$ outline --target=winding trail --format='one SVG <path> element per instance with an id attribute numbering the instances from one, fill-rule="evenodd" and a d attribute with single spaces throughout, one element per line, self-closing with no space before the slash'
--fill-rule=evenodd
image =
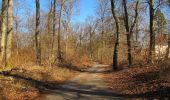
<path id="1" fill-rule="evenodd" d="M 52 90 L 50 93 L 46 94 L 43 95 L 41 100 L 112 100 L 118 99 L 120 100 L 122 98 L 114 97 L 113 98 L 112 92 L 109 88 L 105 83 L 100 74 L 105 72 L 105 68 L 107 65 L 96 64 L 91 68 L 86 71 L 88 72 L 83 72 L 79 75 L 76 77 L 70 80 L 63 85 L 59 86 L 60 88 L 61 89 Z"/>

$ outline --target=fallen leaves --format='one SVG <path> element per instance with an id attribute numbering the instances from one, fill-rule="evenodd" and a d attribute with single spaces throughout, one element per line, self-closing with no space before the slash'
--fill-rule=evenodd
<path id="1" fill-rule="evenodd" d="M 34 66 L 22 67 L 18 68 L 19 70 L 12 70 L 10 73 L 10 74 L 22 76 L 23 77 L 29 79 L 40 81 L 42 82 L 55 84 L 57 85 L 62 83 L 78 74 L 78 73 L 75 72 L 71 70 L 65 68 L 57 67 L 52 67 Z M 39 97 L 39 88 L 38 88 L 34 85 L 35 84 L 27 81 L 28 80 L 21 79 L 17 79 L 9 77 L 6 77 L 2 75 L 0 75 L 0 99 L 11 100 L 16 100 L 35 99 L 38 95 Z M 24 71 L 22 71 L 19 69 L 24 69 Z"/>
<path id="2" fill-rule="evenodd" d="M 147 66 L 146 64 L 146 67 L 142 66 L 141 68 L 141 66 L 133 68 L 125 69 L 115 72 L 110 73 L 108 74 L 104 74 L 103 77 L 107 83 L 113 90 L 114 91 L 116 91 L 120 93 L 127 94 L 138 94 L 145 93 L 153 91 L 156 91 L 160 89 L 169 87 L 170 89 L 170 77 L 167 76 L 166 79 L 164 76 L 164 80 L 160 75 L 161 67 L 153 66 Z"/>

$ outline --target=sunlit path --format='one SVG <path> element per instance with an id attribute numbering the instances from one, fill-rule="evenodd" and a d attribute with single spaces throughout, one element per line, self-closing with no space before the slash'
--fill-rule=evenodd
<path id="1" fill-rule="evenodd" d="M 103 72 L 105 72 L 105 68 L 109 65 L 105 65 L 97 64 L 92 67 L 93 68 L 88 69 L 89 72 L 84 72 L 79 75 L 76 77 L 67 82 L 63 85 L 61 85 L 61 89 L 52 91 L 48 94 L 46 94 L 42 96 L 43 100 L 107 100 L 118 99 L 118 97 L 116 97 L 112 96 L 112 92 L 105 83 L 102 78 L 100 74 Z"/>

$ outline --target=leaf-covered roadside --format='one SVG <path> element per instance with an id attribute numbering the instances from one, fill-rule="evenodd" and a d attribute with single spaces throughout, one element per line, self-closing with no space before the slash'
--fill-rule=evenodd
<path id="1" fill-rule="evenodd" d="M 143 94 L 143 96 L 147 95 L 151 95 L 151 97 L 153 92 L 153 95 L 159 94 L 156 96 L 167 95 L 165 96 L 170 96 L 170 65 L 168 64 L 163 64 L 165 65 L 150 66 L 152 65 L 140 66 L 136 66 L 133 68 L 125 69 L 115 72 L 110 73 L 108 74 L 104 74 L 103 77 L 109 86 L 110 88 L 119 93 L 126 94 L 134 95 L 139 94 Z"/>
<path id="2" fill-rule="evenodd" d="M 5 99 L 16 100 L 35 99 L 40 95 L 40 91 L 38 90 L 41 88 L 41 84 L 40 87 L 37 87 L 38 83 L 37 85 L 36 82 L 32 82 L 32 80 L 34 80 L 38 82 L 42 82 L 45 84 L 54 84 L 56 85 L 61 84 L 67 80 L 73 77 L 79 73 L 76 72 L 65 68 L 57 67 L 49 67 L 36 66 L 32 67 L 16 68 L 13 68 L 16 70 L 13 70 L 9 73 L 5 73 L 8 74 L 12 74 L 10 75 L 5 76 L 2 74 L 0 74 L 0 99 Z M 16 77 L 12 77 L 13 75 L 15 76 L 19 76 L 18 78 Z M 30 80 L 30 81 L 27 80 L 31 79 Z"/>

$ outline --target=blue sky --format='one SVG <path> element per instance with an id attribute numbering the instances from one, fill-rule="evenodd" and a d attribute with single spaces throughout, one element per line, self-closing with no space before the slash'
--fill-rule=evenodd
<path id="1" fill-rule="evenodd" d="M 95 11 L 97 2 L 97 0 L 79 0 L 78 9 L 78 14 L 74 14 L 73 18 L 73 22 L 84 22 L 85 20 L 88 16 L 92 16 L 95 15 Z M 14 0 L 14 2 L 17 1 L 24 5 L 26 7 L 32 11 L 29 12 L 34 13 L 35 11 L 35 0 Z M 47 7 L 48 3 L 46 2 L 49 0 L 40 0 L 41 8 L 43 11 L 47 11 Z M 1 7 L 2 0 L 0 0 L 0 5 Z"/>
<path id="2" fill-rule="evenodd" d="M 78 6 L 77 9 L 78 13 L 74 13 L 73 17 L 73 21 L 74 23 L 79 22 L 84 22 L 85 20 L 88 16 L 92 16 L 95 15 L 95 11 L 97 2 L 97 0 L 79 0 Z M 28 7 L 29 7 L 33 8 L 31 10 L 35 11 L 35 0 L 19 0 L 22 1 L 26 1 L 28 5 Z M 48 3 L 47 5 L 47 0 L 40 0 L 41 10 L 45 11 L 49 10 L 47 8 Z"/>
<path id="3" fill-rule="evenodd" d="M 88 16 L 92 16 L 95 15 L 95 11 L 97 2 L 97 0 L 80 0 L 79 10 L 79 14 L 74 16 L 73 19 L 75 22 L 84 22 Z"/>
<path id="4" fill-rule="evenodd" d="M 77 3 L 77 8 L 76 8 L 78 12 L 79 13 L 73 13 L 72 21 L 73 23 L 71 24 L 80 23 L 86 22 L 85 21 L 88 16 L 92 16 L 95 15 L 95 12 L 97 0 L 79 0 L 78 5 Z M 25 23 L 26 19 L 26 17 L 30 16 L 34 14 L 35 14 L 36 9 L 35 0 L 14 0 L 15 3 L 16 1 L 18 5 L 18 2 L 21 6 L 19 13 L 21 23 Z M 45 12 L 48 11 L 49 1 L 50 0 L 40 0 L 40 5 L 41 11 Z M 0 0 L 0 8 L 2 4 L 2 0 Z"/>
<path id="5" fill-rule="evenodd" d="M 85 22 L 86 18 L 89 16 L 95 16 L 95 12 L 98 0 L 79 0 L 79 1 L 77 9 L 78 13 L 74 13 L 72 19 L 72 21 L 73 23 L 80 22 L 78 23 Z M 30 13 L 35 14 L 35 0 L 14 0 L 14 2 L 16 1 L 22 4 L 26 9 L 30 9 L 28 10 L 29 12 Z M 49 0 L 40 0 L 41 8 L 42 11 L 46 11 L 48 10 L 47 7 L 49 4 L 48 5 Z M 168 14 L 167 13 L 167 9 L 163 9 L 163 12 L 167 14 L 165 15 L 168 15 L 168 16 L 165 17 L 168 18 L 169 18 L 169 11 L 170 12 L 168 9 Z M 0 0 L 0 7 L 2 4 L 1 5 L 2 1 L 3 0 Z M 24 16 L 25 13 L 21 13 L 24 14 L 20 16 Z"/>

